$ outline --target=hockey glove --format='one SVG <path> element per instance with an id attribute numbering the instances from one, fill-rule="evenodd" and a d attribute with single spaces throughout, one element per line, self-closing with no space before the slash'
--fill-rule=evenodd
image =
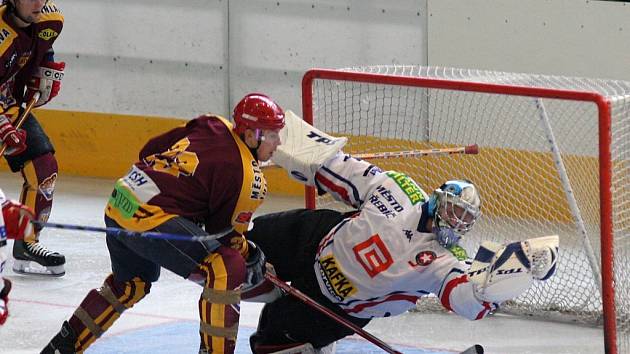
<path id="1" fill-rule="evenodd" d="M 35 92 L 39 91 L 41 95 L 37 102 L 35 103 L 34 107 L 39 107 L 47 103 L 59 94 L 61 86 L 61 80 L 63 79 L 65 66 L 65 62 L 43 62 L 28 84 L 26 97 L 27 101 L 31 100 Z"/>
<path id="2" fill-rule="evenodd" d="M 249 254 L 246 260 L 246 279 L 241 290 L 241 299 L 250 302 L 260 302 L 269 303 L 281 296 L 282 292 L 269 281 L 265 277 L 266 272 L 276 273 L 271 264 L 266 262 L 266 257 L 260 248 L 254 242 L 247 240 L 248 246 Z"/>
<path id="3" fill-rule="evenodd" d="M 7 200 L 2 205 L 2 211 L 5 224 L 6 232 L 8 238 L 18 240 L 24 239 L 31 240 L 35 239 L 35 234 L 32 222 L 35 218 L 34 214 L 30 208 L 15 201 Z"/>
<path id="4" fill-rule="evenodd" d="M 7 147 L 4 154 L 8 156 L 15 156 L 21 153 L 26 150 L 26 132 L 20 129 L 16 130 L 6 115 L 0 115 L 0 139 Z"/>

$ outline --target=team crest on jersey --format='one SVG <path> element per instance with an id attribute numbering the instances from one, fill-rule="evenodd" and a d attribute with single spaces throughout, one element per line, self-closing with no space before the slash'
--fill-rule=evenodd
<path id="1" fill-rule="evenodd" d="M 341 269 L 332 255 L 331 255 L 320 258 L 319 261 L 320 271 L 326 287 L 330 294 L 340 301 L 342 301 L 347 297 L 356 293 L 357 291 L 356 287 L 351 283 L 343 273 Z"/>
<path id="2" fill-rule="evenodd" d="M 42 39 L 47 41 L 58 36 L 58 32 L 55 31 L 49 28 L 46 28 L 38 33 L 38 37 Z"/>
<path id="3" fill-rule="evenodd" d="M 53 174 L 45 179 L 40 183 L 38 187 L 41 194 L 47 201 L 51 201 L 53 197 L 57 175 L 57 173 L 53 173 Z"/>
<path id="4" fill-rule="evenodd" d="M 420 267 L 424 267 L 430 265 L 435 260 L 442 257 L 443 256 L 437 256 L 435 252 L 431 251 L 422 251 L 417 254 L 415 258 L 415 263 L 411 261 L 408 261 L 408 264 L 413 268 Z"/>

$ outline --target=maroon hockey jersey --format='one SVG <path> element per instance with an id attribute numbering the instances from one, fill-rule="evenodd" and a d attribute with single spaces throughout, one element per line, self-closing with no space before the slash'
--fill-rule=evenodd
<path id="1" fill-rule="evenodd" d="M 205 225 L 207 233 L 215 233 L 232 225 L 240 234 L 246 230 L 253 213 L 267 195 L 267 185 L 257 161 L 243 141 L 233 132 L 231 123 L 218 116 L 206 115 L 190 121 L 184 126 L 176 128 L 150 140 L 140 151 L 139 160 L 126 175 L 117 181 L 114 191 L 106 207 L 106 214 L 125 228 L 136 231 L 146 231 L 178 215 Z"/>
<path id="2" fill-rule="evenodd" d="M 52 59 L 46 55 L 52 56 L 52 45 L 60 34 L 63 26 L 64 19 L 58 7 L 51 1 L 44 7 L 38 21 L 25 28 L 19 28 L 13 24 L 9 17 L 7 5 L 0 6 L 0 113 L 15 114 L 16 108 L 23 99 L 26 85 L 43 61 Z"/>

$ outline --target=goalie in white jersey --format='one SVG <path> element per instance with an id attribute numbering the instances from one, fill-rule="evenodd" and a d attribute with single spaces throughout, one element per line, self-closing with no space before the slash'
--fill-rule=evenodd
<path id="1" fill-rule="evenodd" d="M 545 280 L 554 273 L 557 256 L 558 238 L 554 236 L 528 240 L 507 245 L 483 243 L 471 265 L 458 242 L 472 227 L 481 214 L 481 200 L 475 184 L 465 180 L 447 181 L 429 196 L 406 174 L 393 171 L 384 171 L 366 161 L 338 152 L 346 140 L 330 137 L 307 125 L 292 128 L 290 118 L 287 122 L 289 133 L 272 159 L 304 183 L 316 186 L 319 193 L 327 193 L 357 210 L 349 213 L 327 210 L 300 209 L 257 217 L 246 236 L 263 250 L 279 277 L 344 318 L 361 327 L 365 326 L 371 318 L 395 316 L 415 307 L 416 301 L 426 294 L 436 294 L 445 308 L 471 320 L 481 319 L 506 300 L 516 297 L 529 287 L 534 279 Z M 265 305 L 256 331 L 249 340 L 254 353 L 271 353 L 305 343 L 320 348 L 351 334 L 350 330 L 291 296 L 282 296 Z M 262 282 L 260 293 L 266 289 Z"/>

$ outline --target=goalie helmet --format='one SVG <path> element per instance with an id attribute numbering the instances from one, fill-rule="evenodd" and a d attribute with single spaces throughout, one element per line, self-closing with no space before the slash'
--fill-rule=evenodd
<path id="1" fill-rule="evenodd" d="M 457 243 L 461 237 L 470 230 L 478 218 L 481 214 L 481 201 L 477 189 L 473 183 L 467 180 L 452 180 L 445 183 L 434 191 L 429 201 L 429 214 L 433 216 L 433 231 L 438 237 L 438 241 L 444 246 L 449 247 Z"/>
<path id="2" fill-rule="evenodd" d="M 241 134 L 247 129 L 257 129 L 276 130 L 284 127 L 285 116 L 282 108 L 269 97 L 263 94 L 257 93 L 252 93 L 245 96 L 234 108 L 233 117 L 235 125 L 234 129 L 237 134 Z"/>

